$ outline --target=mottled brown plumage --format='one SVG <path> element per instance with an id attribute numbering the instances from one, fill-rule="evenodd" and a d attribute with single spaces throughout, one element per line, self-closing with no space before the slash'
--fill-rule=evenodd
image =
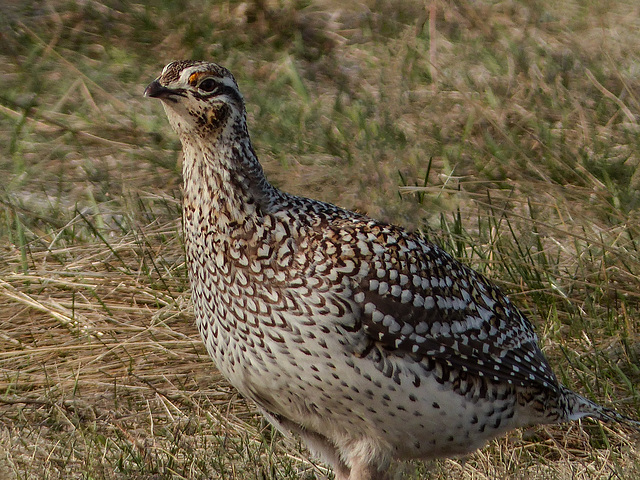
<path id="1" fill-rule="evenodd" d="M 560 385 L 539 348 L 531 324 L 499 289 L 482 276 L 415 234 L 326 203 L 289 195 L 274 188 L 266 179 L 252 147 L 246 125 L 244 102 L 232 74 L 221 66 L 207 62 L 183 61 L 170 63 L 144 93 L 162 100 L 171 125 L 181 138 L 184 154 L 184 220 L 186 251 L 197 324 L 209 353 L 224 376 L 281 430 L 294 432 L 333 467 L 338 479 L 360 480 L 383 479 L 391 458 L 430 458 L 466 454 L 510 429 L 530 424 L 563 422 L 587 416 L 603 420 L 633 422 L 578 395 Z"/>

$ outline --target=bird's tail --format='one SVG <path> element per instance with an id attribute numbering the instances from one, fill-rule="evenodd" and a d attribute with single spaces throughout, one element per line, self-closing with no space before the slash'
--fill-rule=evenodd
<path id="1" fill-rule="evenodd" d="M 567 420 L 576 420 L 585 417 L 590 417 L 605 422 L 617 422 L 628 426 L 640 432 L 640 421 L 634 419 L 621 414 L 611 409 L 599 405 L 572 391 L 563 386 L 561 386 L 563 396 L 566 402 L 565 409 Z"/>

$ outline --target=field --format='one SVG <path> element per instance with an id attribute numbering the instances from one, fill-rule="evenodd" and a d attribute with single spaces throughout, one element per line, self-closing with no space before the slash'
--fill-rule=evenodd
<path id="1" fill-rule="evenodd" d="M 326 479 L 333 474 L 311 459 L 298 441 L 278 434 L 222 379 L 205 353 L 193 321 L 182 245 L 179 141 L 169 127 L 159 102 L 141 97 L 145 87 L 170 60 L 186 58 L 212 59 L 233 71 L 246 98 L 253 143 L 271 181 L 282 189 L 335 203 L 418 231 L 497 282 L 534 323 L 543 348 L 560 380 L 583 395 L 631 416 L 640 416 L 640 5 L 634 0 L 591 1 L 331 0 L 176 1 L 58 0 L 35 2 L 13 0 L 0 4 L 0 429 L 0 479 Z M 396 479 L 640 479 L 640 435 L 620 426 L 586 422 L 514 431 L 467 458 L 397 465 Z"/>

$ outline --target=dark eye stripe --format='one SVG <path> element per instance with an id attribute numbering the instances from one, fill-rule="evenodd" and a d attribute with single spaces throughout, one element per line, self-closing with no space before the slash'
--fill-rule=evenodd
<path id="1" fill-rule="evenodd" d="M 193 96 L 200 99 L 206 99 L 218 96 L 225 95 L 229 97 L 237 104 L 242 104 L 242 98 L 239 93 L 236 89 L 220 82 L 216 82 L 217 86 L 212 92 L 208 92 L 204 94 L 197 92 L 193 92 Z"/>

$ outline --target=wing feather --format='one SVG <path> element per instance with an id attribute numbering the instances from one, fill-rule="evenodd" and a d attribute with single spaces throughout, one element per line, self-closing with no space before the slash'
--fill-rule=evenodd
<path id="1" fill-rule="evenodd" d="M 357 275 L 351 275 L 351 301 L 355 303 L 360 316 L 358 324 L 371 341 L 381 346 L 388 352 L 427 357 L 445 362 L 480 376 L 524 386 L 538 385 L 545 388 L 555 388 L 557 381 L 544 355 L 538 346 L 537 337 L 531 324 L 500 290 L 481 274 L 462 264 L 440 248 L 411 233 L 396 227 L 370 221 L 341 225 L 335 236 L 343 238 L 348 235 L 359 248 L 346 252 L 350 259 L 357 258 L 360 265 Z"/>

